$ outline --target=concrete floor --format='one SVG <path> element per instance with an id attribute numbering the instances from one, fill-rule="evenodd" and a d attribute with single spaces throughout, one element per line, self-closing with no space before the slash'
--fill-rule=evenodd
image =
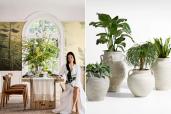
<path id="1" fill-rule="evenodd" d="M 124 83 L 121 88 L 121 91 L 117 93 L 108 93 L 104 101 L 94 102 L 87 102 L 86 114 L 171 114 L 171 90 L 167 91 L 159 91 L 153 90 L 151 94 L 149 96 L 145 97 L 134 97 L 131 93 L 126 84 L 127 83 Z"/>

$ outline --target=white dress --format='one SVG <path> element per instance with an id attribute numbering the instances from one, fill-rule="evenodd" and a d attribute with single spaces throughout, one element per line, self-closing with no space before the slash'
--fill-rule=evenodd
<path id="1" fill-rule="evenodd" d="M 73 97 L 73 86 L 75 86 L 79 88 L 80 90 L 80 103 L 79 103 L 80 105 L 78 106 L 79 110 L 79 114 L 85 114 L 85 108 L 86 96 L 82 86 L 81 79 L 81 71 L 80 66 L 76 65 L 74 65 L 72 70 L 71 73 L 72 77 L 74 74 L 76 77 L 76 78 L 72 83 L 66 84 L 66 88 L 62 94 L 60 98 L 60 105 L 55 108 L 57 109 L 53 109 L 52 112 L 56 113 L 65 114 L 70 114 L 72 113 Z M 65 64 L 62 68 L 61 72 L 60 73 L 66 81 L 68 71 L 66 67 L 66 66 Z"/>

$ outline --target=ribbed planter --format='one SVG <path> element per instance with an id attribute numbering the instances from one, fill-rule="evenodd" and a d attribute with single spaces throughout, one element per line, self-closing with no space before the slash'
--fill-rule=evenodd
<path id="1" fill-rule="evenodd" d="M 86 91 L 87 97 L 89 101 L 99 101 L 104 100 L 105 95 L 106 96 L 109 86 L 109 79 L 108 77 L 102 78 L 93 77 L 89 77 L 87 80 L 86 87 Z"/>
<path id="2" fill-rule="evenodd" d="M 120 87 L 122 83 L 124 78 L 125 78 L 126 74 L 126 64 L 124 60 L 125 60 L 125 56 L 121 53 L 123 52 L 110 52 L 104 51 L 104 55 L 101 56 L 101 61 L 107 65 L 110 66 L 111 70 L 112 74 L 111 72 L 112 76 L 110 78 L 110 84 L 109 91 L 112 92 L 116 92 L 120 90 Z"/>
<path id="3" fill-rule="evenodd" d="M 171 59 L 169 58 L 158 58 L 156 62 L 155 63 L 152 68 L 154 72 L 155 78 L 155 88 L 158 90 L 167 90 L 171 89 Z"/>
<path id="4" fill-rule="evenodd" d="M 151 70 L 130 70 L 128 74 L 128 78 L 127 80 L 128 86 L 134 96 L 143 97 L 147 96 L 153 89 L 155 84 L 154 77 Z"/>

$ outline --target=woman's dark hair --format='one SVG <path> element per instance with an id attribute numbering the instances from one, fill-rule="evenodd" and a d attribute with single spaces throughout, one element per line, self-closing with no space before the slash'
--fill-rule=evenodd
<path id="1" fill-rule="evenodd" d="M 76 61 L 75 56 L 73 52 L 68 52 L 66 58 L 67 63 L 69 66 L 68 56 L 71 55 L 72 55 L 74 59 L 73 63 L 76 64 Z"/>
<path id="2" fill-rule="evenodd" d="M 68 52 L 66 58 L 67 64 L 66 62 L 66 67 L 68 71 L 67 78 L 67 83 L 70 83 L 74 80 L 71 75 L 71 70 L 69 66 L 68 56 L 71 55 L 72 55 L 74 59 L 73 63 L 76 64 L 76 61 L 75 56 L 73 52 Z"/>

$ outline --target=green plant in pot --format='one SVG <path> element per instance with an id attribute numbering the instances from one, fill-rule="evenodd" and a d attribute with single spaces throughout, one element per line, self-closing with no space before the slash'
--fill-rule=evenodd
<path id="1" fill-rule="evenodd" d="M 147 42 L 142 44 L 137 44 L 129 49 L 128 50 L 126 56 L 126 60 L 127 58 L 128 63 L 134 66 L 134 69 L 130 70 L 128 74 L 128 80 L 127 78 L 128 86 L 129 88 L 134 95 L 135 96 L 146 96 L 153 90 L 154 86 L 154 78 L 153 73 L 151 69 L 152 64 L 156 61 L 157 57 L 157 52 L 155 47 L 151 42 Z"/>
<path id="2" fill-rule="evenodd" d="M 88 99 L 88 100 L 93 101 L 98 101 L 103 100 L 107 93 L 109 86 L 110 69 L 110 67 L 102 63 L 97 63 L 95 64 L 88 64 L 86 67 L 86 71 L 87 75 L 86 73 L 87 79 L 86 88 L 86 92 Z"/>
<path id="3" fill-rule="evenodd" d="M 165 42 L 163 41 L 161 37 L 159 38 L 155 38 L 154 41 L 154 46 L 155 46 L 157 50 L 158 58 L 156 62 L 155 63 L 152 68 L 154 72 L 155 76 L 155 88 L 158 90 L 166 90 L 171 89 L 171 75 L 170 77 L 171 71 L 170 72 L 171 66 L 171 61 L 169 56 L 171 49 L 171 47 L 170 38 L 166 38 Z"/>
<path id="4" fill-rule="evenodd" d="M 37 74 L 38 73 L 42 73 L 41 72 L 43 69 L 48 69 L 47 67 L 47 63 L 52 60 L 57 58 L 58 57 L 59 49 L 56 45 L 56 43 L 49 39 L 45 38 L 31 38 L 33 39 L 24 40 L 23 43 L 23 61 L 25 64 L 26 62 L 28 66 L 29 65 L 30 70 Z M 40 70 L 41 70 L 40 72 L 39 71 Z"/>
<path id="5" fill-rule="evenodd" d="M 130 41 L 134 42 L 133 38 L 131 36 L 131 30 L 129 24 L 127 23 L 127 19 L 121 18 L 118 17 L 120 16 L 111 17 L 110 15 L 101 13 L 97 13 L 99 22 L 98 20 L 97 22 L 92 22 L 88 25 L 98 28 L 102 28 L 104 31 L 97 34 L 96 36 L 100 37 L 96 40 L 96 44 L 106 44 L 107 46 L 107 50 L 104 51 L 104 55 L 101 56 L 101 61 L 110 66 L 112 70 L 112 76 L 110 79 L 110 86 L 109 91 L 119 91 L 120 87 L 121 84 L 126 74 L 126 68 L 124 60 L 125 58 L 123 54 L 124 51 L 126 46 L 126 39 L 130 39 Z"/>

